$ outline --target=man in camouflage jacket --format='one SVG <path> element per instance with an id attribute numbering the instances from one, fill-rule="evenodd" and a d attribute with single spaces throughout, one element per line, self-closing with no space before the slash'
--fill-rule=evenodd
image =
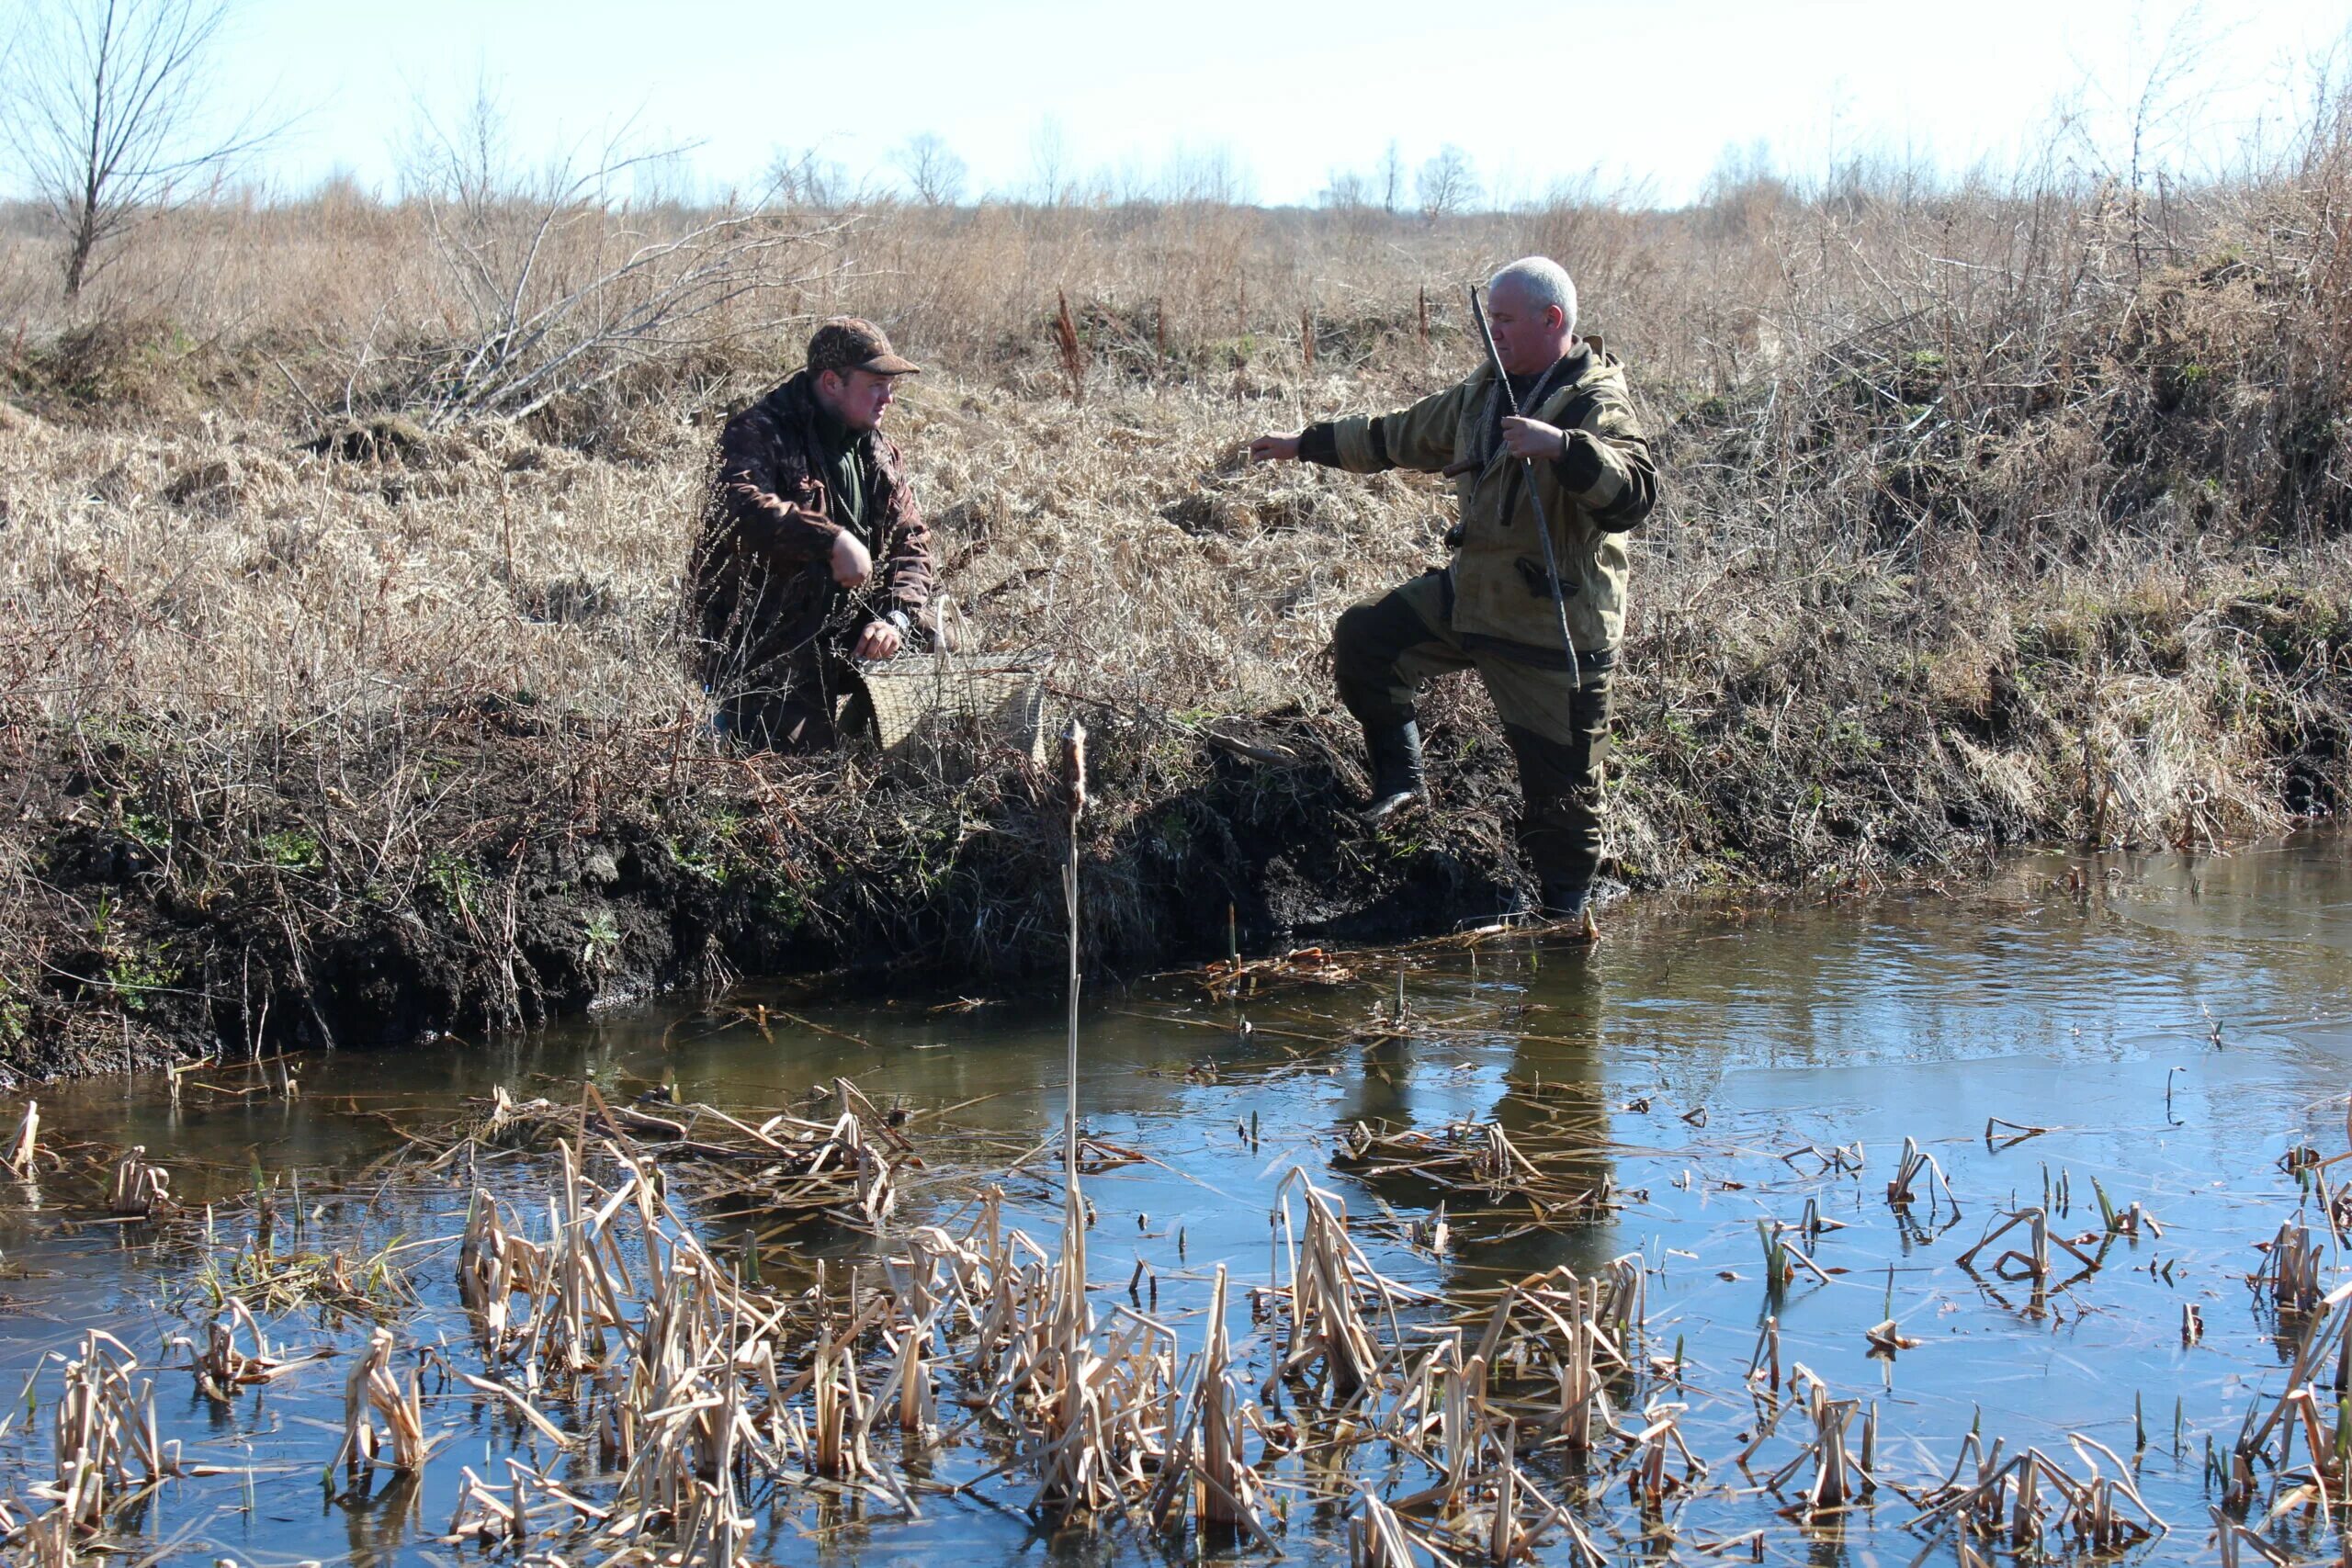
<path id="1" fill-rule="evenodd" d="M 910 640 L 932 635 L 929 532 L 910 492 L 899 449 L 877 427 L 893 400 L 896 378 L 918 372 L 870 322 L 844 317 L 826 323 L 809 340 L 807 367 L 726 424 L 688 577 L 689 635 L 698 675 L 718 704 L 718 728 L 748 745 L 796 751 L 828 748 L 837 740 L 843 697 L 858 692 L 854 660 L 888 660 Z"/>
<path id="2" fill-rule="evenodd" d="M 1498 353 L 1526 417 L 1513 417 L 1489 367 L 1400 412 L 1313 425 L 1295 435 L 1264 435 L 1251 445 L 1255 460 L 1302 459 L 1368 474 L 1397 467 L 1451 477 L 1460 509 L 1449 563 L 1340 615 L 1331 648 L 1340 699 L 1364 727 L 1374 784 L 1368 816 L 1376 822 L 1422 795 L 1425 784 L 1412 692 L 1422 679 L 1474 668 L 1488 688 L 1517 764 L 1524 800 L 1519 844 L 1537 881 L 1542 916 L 1574 919 L 1583 915 L 1600 856 L 1600 781 L 1614 663 L 1623 631 L 1628 563 L 1623 535 L 1648 515 L 1657 497 L 1657 473 L 1617 360 L 1576 336 L 1576 291 L 1564 268 L 1536 256 L 1506 266 L 1489 284 L 1489 317 Z M 1562 646 L 1530 489 L 1532 478 L 1550 523 L 1576 663 Z"/>

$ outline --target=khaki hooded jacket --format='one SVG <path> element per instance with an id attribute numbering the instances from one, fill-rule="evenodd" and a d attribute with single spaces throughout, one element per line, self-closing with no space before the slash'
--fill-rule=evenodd
<path id="1" fill-rule="evenodd" d="M 1398 468 L 1433 473 L 1467 464 L 1453 480 L 1460 513 L 1447 580 L 1451 626 L 1464 649 L 1544 668 L 1566 669 L 1529 488 L 1531 466 L 1510 457 L 1500 437 L 1500 422 L 1510 410 L 1491 367 L 1482 367 L 1467 379 L 1397 412 L 1311 427 L 1302 439 L 1301 457 L 1365 474 Z M 1531 467 L 1552 530 L 1570 635 L 1583 663 L 1596 671 L 1609 667 L 1623 634 L 1629 567 L 1623 535 L 1647 516 L 1657 499 L 1657 468 L 1630 400 L 1621 363 L 1584 342 L 1535 383 L 1526 414 L 1566 432 L 1565 452 Z"/>

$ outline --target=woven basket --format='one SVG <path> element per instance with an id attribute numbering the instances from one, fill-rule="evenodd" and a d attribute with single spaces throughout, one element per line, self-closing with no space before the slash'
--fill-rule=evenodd
<path id="1" fill-rule="evenodd" d="M 871 703 L 878 739 L 885 753 L 899 756 L 956 739 L 1010 749 L 1041 763 L 1045 759 L 1045 674 L 1051 657 L 1042 652 L 961 655 L 942 652 L 910 655 L 864 667 L 861 672 Z"/>

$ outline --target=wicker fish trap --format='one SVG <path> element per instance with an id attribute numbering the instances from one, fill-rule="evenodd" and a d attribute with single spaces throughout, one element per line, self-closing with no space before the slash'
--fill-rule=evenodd
<path id="1" fill-rule="evenodd" d="M 911 655 L 864 667 L 862 675 L 872 707 L 878 739 L 885 752 L 896 756 L 954 740 L 1004 747 L 1041 762 L 1045 760 L 1045 676 L 1051 656 L 1038 652 L 973 654 L 936 653 Z"/>

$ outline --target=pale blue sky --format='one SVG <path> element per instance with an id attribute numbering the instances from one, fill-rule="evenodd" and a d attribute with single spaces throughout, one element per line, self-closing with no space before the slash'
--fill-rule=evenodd
<path id="1" fill-rule="evenodd" d="M 1336 167 L 1369 168 L 1392 138 L 1412 168 L 1450 141 L 1467 150 L 1491 189 L 1521 197 L 1596 166 L 1607 183 L 1637 179 L 1668 203 L 1693 195 L 1726 145 L 1769 141 L 1782 166 L 1816 175 L 1837 150 L 1908 148 L 1950 167 L 1986 157 L 2004 166 L 2045 138 L 2054 105 L 2078 94 L 2112 147 L 2118 103 L 2135 97 L 2183 6 L 2177 0 L 1983 0 L 1934 6 L 1882 0 L 1624 0 L 1507 6 L 1191 0 L 1173 6 L 1085 6 L 1023 0 L 1000 4 L 760 4 L 686 0 L 658 6 L 607 0 L 245 0 L 220 92 L 311 107 L 269 164 L 277 180 L 300 185 L 340 164 L 388 189 L 419 97 L 449 109 L 485 74 L 503 93 L 515 152 L 535 162 L 634 116 L 646 141 L 695 143 L 690 177 L 703 190 L 754 182 L 776 148 L 819 147 L 854 175 L 887 174 L 887 152 L 916 130 L 934 130 L 971 164 L 974 188 L 1014 189 L 1029 182 L 1041 126 L 1056 127 L 1074 165 L 1157 168 L 1170 148 L 1227 148 L 1262 201 L 1311 200 Z M 2194 24 L 2197 110 L 2172 128 L 2175 160 L 2227 159 L 2256 126 L 2284 115 L 2311 60 L 2342 46 L 2348 19 L 2343 0 L 2209 4 Z"/>

